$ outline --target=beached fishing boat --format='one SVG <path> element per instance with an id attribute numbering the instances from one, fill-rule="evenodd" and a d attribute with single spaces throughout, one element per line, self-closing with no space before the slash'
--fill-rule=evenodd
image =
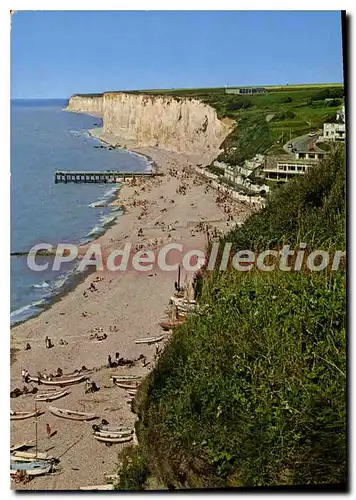
<path id="1" fill-rule="evenodd" d="M 42 410 L 38 409 L 37 410 L 24 412 L 20 412 L 12 411 L 10 409 L 10 419 L 13 420 L 21 420 L 33 417 L 38 416 L 43 413 L 45 413 Z"/>
<path id="2" fill-rule="evenodd" d="M 136 375 L 127 375 L 113 374 L 109 377 L 112 378 L 113 380 L 124 381 L 135 380 L 139 380 L 143 377 L 142 376 Z"/>
<path id="3" fill-rule="evenodd" d="M 63 418 L 74 420 L 83 421 L 99 418 L 97 414 L 91 413 L 87 413 L 79 411 L 63 409 L 57 408 L 49 405 L 48 409 L 50 412 L 56 416 Z"/>
<path id="4" fill-rule="evenodd" d="M 184 323 L 185 320 L 183 319 L 179 320 L 177 320 L 160 322 L 159 325 L 164 330 L 169 330 L 174 328 Z"/>
<path id="5" fill-rule="evenodd" d="M 114 427 L 111 428 L 107 426 L 97 426 L 94 424 L 93 426 L 94 432 L 98 432 L 108 434 L 115 434 L 128 435 L 133 434 L 134 430 L 133 428 L 129 427 L 118 427 L 114 428 Z"/>
<path id="6" fill-rule="evenodd" d="M 119 438 L 124 437 L 128 437 L 132 436 L 134 432 L 132 428 L 131 430 L 122 432 L 114 431 L 116 430 L 110 431 L 101 431 L 103 430 L 93 432 L 94 436 L 105 437 L 117 437 Z"/>
<path id="7" fill-rule="evenodd" d="M 13 445 L 10 446 L 10 452 L 15 452 L 13 451 L 19 450 L 22 448 L 29 448 L 34 446 L 32 442 L 30 441 L 25 441 L 23 442 L 17 443 Z"/>
<path id="8" fill-rule="evenodd" d="M 69 394 L 68 390 L 64 388 L 64 390 L 56 392 L 53 391 L 45 393 L 38 394 L 35 396 L 35 400 L 38 401 L 43 401 L 47 402 L 51 401 L 56 400 Z"/>
<path id="9" fill-rule="evenodd" d="M 129 442 L 133 440 L 133 435 L 119 436 L 115 434 L 112 435 L 108 434 L 103 436 L 99 434 L 95 433 L 94 434 L 95 439 L 102 442 L 114 444 L 119 443 Z"/>
<path id="10" fill-rule="evenodd" d="M 136 381 L 127 381 L 123 382 L 115 380 L 114 382 L 116 386 L 117 386 L 124 389 L 137 389 L 139 385 L 140 384 Z"/>
<path id="11" fill-rule="evenodd" d="M 114 485 L 112 484 L 104 484 L 104 485 L 86 486 L 79 487 L 79 490 L 92 491 L 110 490 L 114 490 Z"/>
<path id="12" fill-rule="evenodd" d="M 24 462 L 14 462 L 10 463 L 10 474 L 15 474 L 19 471 L 24 472 L 28 475 L 33 476 L 37 476 L 48 473 L 52 470 L 52 464 L 46 461 L 36 461 L 28 463 Z"/>
<path id="13" fill-rule="evenodd" d="M 149 344 L 159 342 L 161 341 L 166 337 L 163 335 L 155 337 L 149 337 L 137 339 L 134 342 L 137 344 L 142 344 L 146 343 Z"/>
<path id="14" fill-rule="evenodd" d="M 31 461 L 35 459 L 36 460 L 53 460 L 53 457 L 49 456 L 48 456 L 47 452 L 37 452 L 37 456 L 35 452 L 14 451 L 11 455 L 11 460 L 18 461 Z"/>
<path id="15" fill-rule="evenodd" d="M 60 377 L 46 378 L 35 376 L 29 376 L 28 379 L 31 382 L 35 382 L 40 384 L 49 385 L 64 386 L 79 383 L 89 378 L 89 373 L 84 373 L 86 374 L 81 374 L 69 377 Z"/>

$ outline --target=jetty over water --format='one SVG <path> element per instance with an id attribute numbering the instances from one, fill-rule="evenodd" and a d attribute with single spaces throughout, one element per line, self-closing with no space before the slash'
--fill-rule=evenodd
<path id="1" fill-rule="evenodd" d="M 65 183 L 71 182 L 78 183 L 112 183 L 123 182 L 128 179 L 162 176 L 163 172 L 127 172 L 115 170 L 103 171 L 75 171 L 55 170 L 55 184 L 60 182 Z"/>

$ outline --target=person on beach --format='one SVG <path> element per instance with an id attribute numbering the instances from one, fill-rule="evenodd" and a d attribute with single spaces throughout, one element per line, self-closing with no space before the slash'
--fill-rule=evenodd
<path id="1" fill-rule="evenodd" d="M 23 381 L 27 383 L 29 378 L 29 372 L 27 370 L 23 369 L 22 368 L 22 373 L 21 371 Z"/>
<path id="2" fill-rule="evenodd" d="M 111 368 L 113 366 L 112 361 L 112 359 L 110 355 L 108 355 L 108 367 Z"/>
<path id="3" fill-rule="evenodd" d="M 54 346 L 53 345 L 50 338 L 47 335 L 45 339 L 45 344 L 46 348 L 50 348 Z"/>

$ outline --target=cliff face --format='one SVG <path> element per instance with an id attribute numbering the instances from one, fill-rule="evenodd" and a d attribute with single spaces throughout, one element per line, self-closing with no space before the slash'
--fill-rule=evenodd
<path id="1" fill-rule="evenodd" d="M 169 96 L 158 96 L 113 92 L 103 94 L 103 97 L 74 96 L 69 100 L 68 110 L 83 112 L 101 112 L 103 119 L 103 132 L 117 136 L 121 142 L 132 141 L 139 146 L 151 146 L 174 151 L 194 153 L 217 151 L 225 138 L 231 132 L 231 120 L 219 120 L 214 109 L 198 100 L 192 99 L 177 98 Z"/>
<path id="2" fill-rule="evenodd" d="M 91 95 L 73 95 L 69 100 L 66 110 L 76 112 L 90 114 L 102 117 L 103 111 L 103 96 L 101 95 L 89 96 Z"/>

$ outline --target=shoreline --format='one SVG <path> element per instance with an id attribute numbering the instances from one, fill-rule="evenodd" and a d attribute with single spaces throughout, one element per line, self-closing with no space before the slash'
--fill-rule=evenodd
<path id="1" fill-rule="evenodd" d="M 74 268 L 67 272 L 64 283 L 48 297 L 44 297 L 21 307 L 10 312 L 10 331 L 14 328 L 40 315 L 46 310 L 50 309 L 54 303 L 61 301 L 63 297 L 71 292 L 91 274 L 96 271 L 88 269 L 78 272 L 75 269 L 78 264 L 78 259 Z M 125 208 L 121 206 L 122 213 L 117 215 L 113 220 L 103 224 L 101 233 L 90 237 L 90 232 L 85 236 L 81 237 L 76 244 L 81 251 L 87 246 L 94 243 L 102 237 L 111 227 L 117 223 L 117 219 L 125 215 Z M 92 138 L 96 139 L 102 143 L 106 144 L 143 158 L 146 160 L 146 170 L 157 171 L 157 166 L 150 156 L 125 148 L 114 146 L 95 135 L 94 131 L 102 128 L 98 127 L 87 131 Z M 115 209 L 121 205 L 118 203 L 120 194 L 123 184 L 117 186 L 105 206 L 112 209 L 110 216 L 115 214 Z M 11 314 L 17 313 L 26 308 L 34 311 L 27 317 L 11 323 Z M 109 187 L 107 194 L 114 188 Z M 79 241 L 84 239 L 88 240 L 83 243 Z M 98 226 L 94 225 L 92 231 Z M 19 255 L 22 259 L 25 255 Z M 64 108 L 62 111 L 69 111 Z M 96 115 L 89 116 L 100 117 Z"/>
<path id="2" fill-rule="evenodd" d="M 83 384 L 71 385 L 69 394 L 59 402 L 58 407 L 84 411 L 95 411 L 112 425 L 133 426 L 137 417 L 131 411 L 126 391 L 110 384 L 112 369 L 107 367 L 107 355 L 117 352 L 126 359 L 135 360 L 130 373 L 146 376 L 154 366 L 155 346 L 134 343 L 135 339 L 151 335 L 156 336 L 162 332 L 158 324 L 164 318 L 166 305 L 174 290 L 175 272 L 166 272 L 157 268 L 148 274 L 130 270 L 123 272 L 93 271 L 80 283 L 39 315 L 11 329 L 11 347 L 15 348 L 11 370 L 11 389 L 22 387 L 21 372 L 23 368 L 31 373 L 55 371 L 58 365 L 66 373 L 82 366 L 102 368 L 92 375 L 100 390 L 97 394 L 84 394 Z M 125 183 L 119 190 L 116 202 L 126 210 L 105 233 L 95 240 L 107 252 L 120 248 L 127 242 L 155 251 L 169 242 L 179 242 L 186 249 L 205 249 L 206 241 L 205 232 L 196 229 L 198 223 L 205 222 L 225 233 L 231 228 L 228 220 L 227 206 L 234 212 L 235 222 L 244 220 L 250 212 L 247 206 L 234 202 L 217 203 L 217 192 L 208 187 L 207 182 L 199 178 L 191 166 L 203 163 L 202 155 L 195 156 L 150 148 L 135 147 L 133 151 L 151 157 L 157 168 L 164 173 L 164 177 L 139 180 L 137 184 Z M 102 484 L 104 473 L 115 473 L 118 453 L 126 445 L 115 445 L 109 448 L 93 439 L 90 425 L 58 418 L 47 412 L 40 418 L 38 426 L 39 451 L 51 450 L 51 455 L 61 458 L 61 475 L 40 476 L 25 484 L 12 484 L 12 489 L 39 490 L 74 490 L 85 485 Z M 33 422 L 29 419 L 21 422 L 11 421 L 11 443 L 34 439 Z M 32 396 L 21 396 L 10 401 L 13 411 L 26 411 L 33 407 Z M 108 337 L 101 342 L 91 340 L 92 332 L 99 326 Z M 46 434 L 46 422 L 58 433 L 49 442 Z M 55 346 L 48 350 L 45 347 L 45 336 L 49 336 Z M 182 273 L 181 284 L 186 279 L 191 280 L 195 273 Z M 95 283 L 96 291 L 89 291 L 94 275 L 101 279 Z M 146 356 L 149 365 L 145 367 L 137 360 L 142 355 Z M 169 340 L 170 334 L 165 334 L 160 348 Z M 28 341 L 31 346 L 31 350 L 23 350 Z M 129 369 L 124 367 L 120 373 L 128 373 Z M 59 344 L 61 339 L 67 341 L 66 345 Z M 184 185 L 186 193 L 180 192 Z"/>

